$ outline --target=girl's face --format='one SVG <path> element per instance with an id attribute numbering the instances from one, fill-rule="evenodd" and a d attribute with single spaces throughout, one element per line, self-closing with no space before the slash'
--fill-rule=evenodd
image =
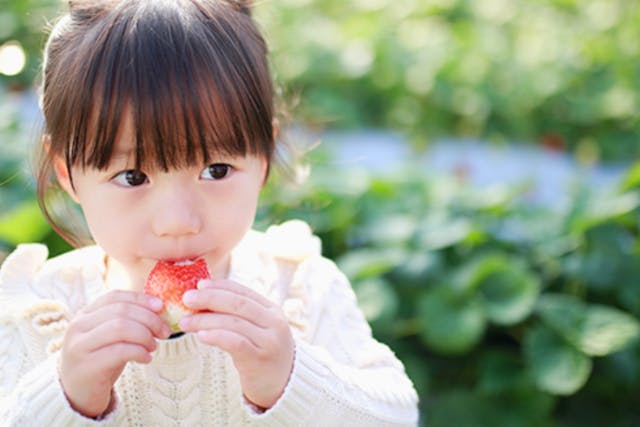
<path id="1" fill-rule="evenodd" d="M 199 257 L 205 257 L 213 278 L 221 278 L 227 275 L 230 252 L 242 238 L 254 221 L 259 192 L 263 183 L 267 167 L 266 159 L 254 156 L 239 157 L 217 156 L 206 164 L 165 172 L 161 170 L 135 170 L 134 137 L 132 126 L 125 124 L 116 143 L 114 155 L 108 168 L 103 170 L 75 167 L 71 168 L 73 187 L 63 160 L 58 160 L 55 169 L 60 183 L 75 201 L 80 204 L 94 239 L 119 266 L 123 268 L 131 282 L 121 286 L 140 291 L 147 275 L 157 260 L 181 260 Z"/>

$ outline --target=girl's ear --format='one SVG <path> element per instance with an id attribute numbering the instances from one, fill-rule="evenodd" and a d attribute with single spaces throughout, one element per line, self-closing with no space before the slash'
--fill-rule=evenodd
<path id="1" fill-rule="evenodd" d="M 75 202 L 79 204 L 79 200 L 73 186 L 70 174 L 65 161 L 60 156 L 55 156 L 53 159 L 53 164 L 54 170 L 57 180 L 60 185 Z"/>

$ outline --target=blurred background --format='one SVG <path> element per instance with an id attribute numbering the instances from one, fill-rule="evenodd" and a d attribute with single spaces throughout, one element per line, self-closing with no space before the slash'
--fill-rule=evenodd
<path id="1" fill-rule="evenodd" d="M 286 116 L 287 140 L 294 145 L 316 148 L 306 156 L 311 176 L 301 184 L 275 175 L 264 192 L 256 228 L 295 217 L 307 220 L 323 240 L 323 251 L 348 274 L 376 337 L 391 346 L 403 361 L 420 394 L 422 425 L 456 427 L 630 427 L 640 425 L 640 236 L 639 231 L 640 141 L 640 2 L 621 0 L 260 0 L 255 12 L 272 51 L 272 68 Z M 0 0 L 0 260 L 20 242 L 45 241 L 53 255 L 69 249 L 41 217 L 35 199 L 28 154 L 42 127 L 35 92 L 46 25 L 63 7 L 61 0 Z"/>

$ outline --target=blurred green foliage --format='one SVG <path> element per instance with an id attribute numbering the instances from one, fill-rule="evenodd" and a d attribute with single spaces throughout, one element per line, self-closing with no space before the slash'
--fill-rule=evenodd
<path id="1" fill-rule="evenodd" d="M 45 32 L 48 28 L 50 22 L 62 8 L 63 2 L 59 0 L 0 0 L 0 46 L 9 41 L 18 41 L 26 52 L 26 62 L 23 72 L 15 76 L 5 76 L 0 73 L 0 84 L 17 89 L 29 87 L 40 70 L 41 60 L 41 53 L 45 39 Z"/>
<path id="2" fill-rule="evenodd" d="M 587 427 L 640 425 L 637 397 L 640 393 L 640 229 L 640 165 L 631 167 L 619 191 L 606 198 L 588 188 L 577 189 L 567 210 L 528 206 L 521 187 L 510 185 L 478 191 L 455 177 L 426 181 L 416 165 L 406 164 L 400 173 L 387 175 L 338 167 L 320 152 L 313 156 L 312 178 L 298 187 L 275 178 L 265 190 L 257 221 L 258 228 L 290 218 L 305 218 L 322 238 L 325 255 L 335 259 L 352 280 L 361 305 L 377 337 L 391 346 L 404 362 L 420 394 L 424 425 L 467 427 Z M 310 126 L 330 127 L 381 126 L 406 131 L 419 146 L 438 136 L 472 136 L 495 140 L 534 142 L 571 149 L 584 161 L 631 159 L 637 155 L 640 31 L 640 3 L 621 0 L 352 0 L 285 0 L 259 3 L 257 14 L 273 51 L 273 69 L 285 99 L 300 98 L 294 117 Z M 43 25 L 62 4 L 57 0 L 4 0 L 0 9 L 0 43 L 19 39 L 27 53 L 27 68 L 17 77 L 0 76 L 0 258 L 21 242 L 44 241 L 55 255 L 69 249 L 39 215 L 27 162 L 23 161 L 34 138 L 21 124 L 14 91 L 30 87 L 38 71 Z"/>
<path id="3" fill-rule="evenodd" d="M 325 254 L 334 259 L 352 280 L 359 302 L 377 337 L 390 345 L 404 362 L 422 397 L 423 423 L 431 427 L 623 426 L 640 425 L 640 413 L 636 398 L 640 392 L 640 195 L 640 164 L 633 169 L 619 190 L 605 196 L 586 188 L 578 188 L 570 206 L 563 210 L 531 206 L 526 200 L 526 189 L 509 184 L 479 190 L 453 177 L 427 181 L 410 163 L 394 174 L 380 175 L 370 171 L 339 169 L 334 162 L 317 161 L 310 179 L 303 187 L 290 188 L 279 182 L 267 187 L 258 225 L 298 217 L 309 221 L 321 237 Z"/>
<path id="4" fill-rule="evenodd" d="M 497 140 L 533 142 L 570 149 L 588 162 L 600 159 L 627 159 L 640 153 L 639 135 L 640 51 L 640 2 L 623 0 L 342 0 L 284 0 L 276 2 L 264 2 L 259 12 L 274 53 L 274 68 L 289 93 L 300 94 L 300 109 L 307 121 L 334 126 L 377 126 L 405 131 L 421 147 L 434 138 L 452 135 Z"/>

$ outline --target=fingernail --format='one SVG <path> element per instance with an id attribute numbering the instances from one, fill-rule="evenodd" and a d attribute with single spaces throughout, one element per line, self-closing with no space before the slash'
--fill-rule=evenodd
<path id="1" fill-rule="evenodd" d="M 183 301 L 186 305 L 190 305 L 194 303 L 196 298 L 195 291 L 190 290 L 190 291 L 185 292 L 185 293 L 183 296 Z"/>
<path id="2" fill-rule="evenodd" d="M 197 285 L 197 289 L 201 289 L 210 288 L 214 286 L 213 283 L 213 281 L 208 279 L 203 279 L 199 281 Z"/>

